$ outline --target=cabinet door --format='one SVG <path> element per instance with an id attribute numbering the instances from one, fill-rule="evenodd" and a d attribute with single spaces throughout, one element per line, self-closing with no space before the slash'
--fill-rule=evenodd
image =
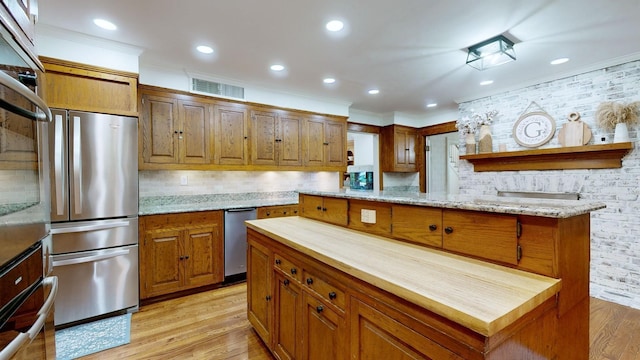
<path id="1" fill-rule="evenodd" d="M 347 226 L 348 222 L 348 199 L 328 198 L 323 198 L 323 219 L 328 222 L 338 225 Z"/>
<path id="2" fill-rule="evenodd" d="M 248 164 L 248 138 L 247 134 L 248 120 L 247 110 L 239 106 L 215 106 L 216 135 L 215 154 L 217 164 L 226 165 L 244 165 Z"/>
<path id="3" fill-rule="evenodd" d="M 192 101 L 179 101 L 179 112 L 180 126 L 178 130 L 179 156 L 179 162 L 187 164 L 206 164 L 211 162 L 211 139 L 213 135 L 211 131 L 211 113 L 209 104 Z"/>
<path id="4" fill-rule="evenodd" d="M 392 207 L 392 236 L 398 238 L 439 248 L 442 247 L 442 209 L 416 206 L 398 205 L 393 204 Z"/>
<path id="5" fill-rule="evenodd" d="M 142 112 L 141 121 L 142 129 L 141 133 L 142 139 L 142 147 L 143 161 L 147 163 L 179 163 L 178 140 L 178 129 L 177 125 L 178 113 L 178 107 L 177 100 L 169 97 L 165 97 L 149 95 L 143 95 L 142 100 Z"/>
<path id="6" fill-rule="evenodd" d="M 302 140 L 303 122 L 302 117 L 292 114 L 282 114 L 279 118 L 279 122 L 277 139 L 278 149 L 278 164 L 281 166 L 299 166 L 303 164 L 302 155 Z"/>
<path id="7" fill-rule="evenodd" d="M 212 226 L 194 228 L 190 228 L 185 231 L 184 246 L 184 251 L 180 257 L 181 261 L 185 263 L 185 287 L 194 287 L 208 285 L 222 282 L 224 279 L 223 268 L 224 270 L 224 257 L 223 242 L 221 237 L 220 224 L 216 224 Z"/>
<path id="8" fill-rule="evenodd" d="M 355 299 L 352 303 L 351 328 L 351 359 L 396 359 L 400 360 L 421 359 L 463 359 L 430 339 L 414 331 L 412 327 L 399 322 L 395 319 Z"/>
<path id="9" fill-rule="evenodd" d="M 321 196 L 305 195 L 300 195 L 300 203 L 302 207 L 301 210 L 302 214 L 306 217 L 318 220 L 322 220 L 324 216 L 323 215 L 323 199 Z"/>
<path id="10" fill-rule="evenodd" d="M 257 333 L 268 346 L 271 347 L 271 332 L 273 316 L 272 297 L 272 256 L 270 250 L 263 245 L 257 242 L 251 230 L 248 230 L 247 269 L 247 285 L 248 319 L 253 326 Z"/>
<path id="11" fill-rule="evenodd" d="M 276 273 L 275 281 L 276 285 L 274 300 L 275 315 L 274 318 L 274 351 L 281 360 L 298 358 L 300 349 L 300 328 L 302 297 L 299 286 L 295 282 L 285 278 L 282 274 Z"/>
<path id="12" fill-rule="evenodd" d="M 338 314 L 316 298 L 305 292 L 303 296 L 302 343 L 303 341 L 301 359 L 308 360 L 327 360 L 346 359 L 347 355 L 345 347 L 345 333 L 344 329 L 345 325 L 344 321 Z M 378 357 L 372 357 L 371 359 L 378 359 Z"/>
<path id="13" fill-rule="evenodd" d="M 328 166 L 346 166 L 346 157 L 347 153 L 346 140 L 346 124 L 343 122 L 330 120 L 326 120 L 325 125 L 325 140 L 324 144 L 325 150 L 325 164 Z"/>
<path id="14" fill-rule="evenodd" d="M 445 210 L 443 212 L 443 225 L 444 229 L 443 244 L 444 249 L 486 259 L 517 265 L 518 261 L 517 217 L 513 215 L 507 215 L 457 210 Z"/>
<path id="15" fill-rule="evenodd" d="M 306 120 L 306 125 L 303 148 L 305 153 L 305 165 L 310 166 L 325 166 L 324 119 L 311 118 Z"/>
<path id="16" fill-rule="evenodd" d="M 251 116 L 252 121 L 251 150 L 252 155 L 251 160 L 253 165 L 278 165 L 277 152 L 278 141 L 277 133 L 278 120 L 276 112 L 252 111 Z"/>
<path id="17" fill-rule="evenodd" d="M 416 171 L 416 155 L 415 150 L 416 132 L 412 129 L 396 127 L 394 131 L 395 153 L 395 165 L 398 169 L 402 169 L 408 171 Z"/>
<path id="18" fill-rule="evenodd" d="M 145 233 L 144 241 L 141 247 L 141 258 L 144 263 L 143 266 L 144 270 L 141 275 L 142 298 L 145 298 L 173 292 L 179 290 L 182 285 L 181 274 L 181 231 L 176 229 L 169 229 L 165 230 L 152 230 Z"/>

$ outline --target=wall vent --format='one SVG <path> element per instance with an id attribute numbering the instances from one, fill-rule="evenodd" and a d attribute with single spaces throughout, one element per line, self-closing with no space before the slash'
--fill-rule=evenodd
<path id="1" fill-rule="evenodd" d="M 191 78 L 191 92 L 219 97 L 242 100 L 245 100 L 244 93 L 244 88 L 227 84 L 219 83 L 201 79 L 195 78 Z"/>

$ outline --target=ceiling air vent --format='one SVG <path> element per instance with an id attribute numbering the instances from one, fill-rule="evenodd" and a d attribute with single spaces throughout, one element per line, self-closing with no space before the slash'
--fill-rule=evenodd
<path id="1" fill-rule="evenodd" d="M 191 85 L 191 92 L 220 97 L 235 99 L 244 100 L 244 88 L 227 84 L 219 83 L 196 78 L 192 78 Z"/>

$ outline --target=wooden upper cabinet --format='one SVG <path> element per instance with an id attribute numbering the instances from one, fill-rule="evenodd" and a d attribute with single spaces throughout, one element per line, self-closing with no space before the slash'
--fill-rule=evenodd
<path id="1" fill-rule="evenodd" d="M 307 118 L 306 130 L 305 130 L 303 147 L 305 150 L 305 165 L 309 166 L 324 167 L 346 167 L 346 154 L 347 150 L 346 131 L 346 121 L 317 116 Z"/>
<path id="2" fill-rule="evenodd" d="M 177 138 L 175 135 L 178 127 L 178 104 L 175 98 L 142 94 L 141 125 L 140 131 L 143 163 L 179 163 L 178 143 Z"/>
<path id="3" fill-rule="evenodd" d="M 40 58 L 46 70 L 42 84 L 42 94 L 49 107 L 74 110 L 138 117 L 137 98 L 137 74 L 128 73 L 82 64 L 47 58 Z"/>
<path id="4" fill-rule="evenodd" d="M 142 163 L 173 164 L 206 164 L 211 162 L 211 145 L 212 133 L 210 104 L 194 101 L 179 100 L 173 97 L 147 94 L 142 94 L 141 101 L 141 131 Z"/>
<path id="5" fill-rule="evenodd" d="M 380 148 L 381 171 L 386 172 L 417 172 L 416 155 L 416 151 L 417 129 L 399 125 L 389 125 L 381 129 L 381 150 Z"/>
<path id="6" fill-rule="evenodd" d="M 212 128 L 211 111 L 212 105 L 206 103 L 194 101 L 181 101 L 179 103 L 179 111 L 180 127 L 178 130 L 178 141 L 180 145 L 179 159 L 181 163 L 194 164 L 206 164 L 211 162 L 211 141 L 213 137 Z"/>
<path id="7" fill-rule="evenodd" d="M 215 150 L 216 164 L 225 165 L 247 165 L 249 157 L 248 144 L 248 112 L 245 106 L 231 106 L 215 105 L 215 131 L 216 135 Z"/>
<path id="8" fill-rule="evenodd" d="M 303 128 L 302 117 L 289 112 L 263 111 L 252 110 L 251 114 L 252 126 L 251 144 L 252 149 L 251 164 L 256 165 L 297 166 L 302 165 L 302 130 Z"/>

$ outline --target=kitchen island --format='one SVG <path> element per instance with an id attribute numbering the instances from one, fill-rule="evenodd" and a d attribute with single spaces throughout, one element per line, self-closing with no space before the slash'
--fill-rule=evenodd
<path id="1" fill-rule="evenodd" d="M 300 192 L 301 217 L 248 221 L 248 317 L 257 332 L 276 357 L 307 359 L 313 354 L 336 359 L 398 358 L 509 359 L 588 359 L 589 285 L 589 212 L 603 208 L 605 204 L 580 201 L 546 201 L 491 197 L 473 198 L 364 192 L 306 192 Z"/>

